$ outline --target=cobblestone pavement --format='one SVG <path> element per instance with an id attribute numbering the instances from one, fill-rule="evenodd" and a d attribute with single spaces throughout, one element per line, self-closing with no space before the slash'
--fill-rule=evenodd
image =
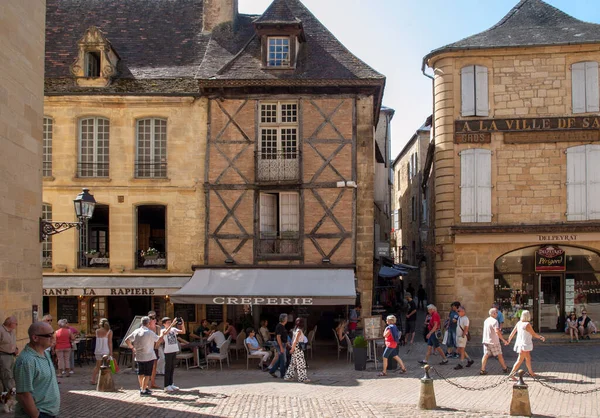
<path id="1" fill-rule="evenodd" d="M 369 371 L 358 372 L 345 361 L 345 352 L 339 361 L 330 347 L 318 347 L 314 354 L 315 360 L 308 359 L 311 384 L 284 382 L 256 369 L 256 359 L 249 371 L 245 367 L 245 359 L 234 360 L 230 369 L 211 368 L 207 370 L 177 368 L 174 382 L 183 389 L 169 394 L 157 389 L 151 397 L 140 397 L 136 386 L 137 380 L 129 368 L 114 376 L 119 393 L 98 393 L 88 382 L 92 367 L 78 368 L 72 377 L 59 379 L 62 398 L 61 417 L 199 417 L 203 416 L 230 417 L 394 417 L 402 416 L 421 417 L 492 417 L 508 416 L 513 385 L 505 379 L 496 360 L 490 360 L 488 364 L 489 375 L 478 376 L 479 361 L 469 369 L 453 370 L 456 360 L 445 366 L 438 365 L 440 358 L 432 355 L 429 362 L 443 375 L 462 386 L 479 388 L 503 382 L 493 389 L 476 392 L 459 389 L 433 375 L 438 411 L 421 411 L 416 408 L 423 371 L 416 362 L 423 357 L 426 348 L 423 343 L 416 343 L 412 348 L 402 347 L 399 351 L 409 371 L 404 376 L 391 371 L 388 377 L 377 377 L 373 363 L 369 363 Z M 533 354 L 535 371 L 544 377 L 545 382 L 555 388 L 578 391 L 600 388 L 600 382 L 596 383 L 596 372 L 600 369 L 599 346 L 593 343 L 582 343 L 578 345 L 536 345 Z M 535 416 L 594 417 L 600 416 L 600 396 L 598 392 L 585 395 L 563 394 L 549 389 L 527 377 L 532 409 Z M 507 346 L 503 351 L 510 367 L 517 355 Z M 472 343 L 471 356 L 478 361 L 482 350 Z M 162 384 L 162 376 L 156 380 Z"/>

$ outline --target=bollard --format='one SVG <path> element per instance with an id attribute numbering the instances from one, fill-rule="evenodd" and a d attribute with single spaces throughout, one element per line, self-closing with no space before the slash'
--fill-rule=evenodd
<path id="1" fill-rule="evenodd" d="M 419 409 L 428 410 L 436 409 L 437 407 L 434 390 L 433 381 L 429 374 L 430 366 L 425 364 L 424 368 L 425 372 L 425 376 L 421 380 L 421 385 L 419 403 L 418 405 Z"/>
<path id="2" fill-rule="evenodd" d="M 523 379 L 524 370 L 520 370 L 517 372 L 519 379 L 519 381 L 513 385 L 513 391 L 510 408 L 510 416 L 532 416 L 529 396 L 528 392 L 528 388 Z"/>
<path id="3" fill-rule="evenodd" d="M 116 392 L 114 382 L 112 377 L 112 373 L 108 363 L 110 358 L 108 355 L 104 355 L 102 359 L 102 363 L 99 374 L 97 386 L 96 390 L 100 392 Z"/>

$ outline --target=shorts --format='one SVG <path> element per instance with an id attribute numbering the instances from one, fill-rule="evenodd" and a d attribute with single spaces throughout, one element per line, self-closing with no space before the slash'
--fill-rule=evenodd
<path id="1" fill-rule="evenodd" d="M 137 362 L 138 367 L 137 374 L 143 376 L 151 376 L 152 374 L 153 367 L 154 363 L 155 360 L 151 360 L 149 361 L 141 362 Z"/>
<path id="2" fill-rule="evenodd" d="M 397 348 L 386 347 L 383 353 L 383 357 L 387 359 L 390 359 L 396 356 L 398 356 L 398 348 L 396 347 Z"/>
<path id="3" fill-rule="evenodd" d="M 456 347 L 461 348 L 465 348 L 467 344 L 468 340 L 466 337 L 462 337 L 462 336 L 456 338 Z"/>
<path id="4" fill-rule="evenodd" d="M 432 346 L 434 349 L 439 347 L 440 345 L 439 341 L 435 333 L 431 333 L 430 337 L 428 338 L 427 343 L 428 346 Z"/>
<path id="5" fill-rule="evenodd" d="M 108 354 L 95 354 L 95 357 L 96 361 L 102 361 L 104 355 L 110 355 Z"/>
<path id="6" fill-rule="evenodd" d="M 406 324 L 406 334 L 414 333 L 415 331 L 416 325 L 416 321 L 407 321 Z"/>
<path id="7" fill-rule="evenodd" d="M 500 344 L 488 344 L 484 343 L 483 346 L 483 351 L 484 355 L 487 355 L 495 357 L 502 355 L 502 350 Z"/>

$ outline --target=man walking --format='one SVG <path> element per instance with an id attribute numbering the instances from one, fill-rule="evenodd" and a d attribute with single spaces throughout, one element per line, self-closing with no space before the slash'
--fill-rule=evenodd
<path id="1" fill-rule="evenodd" d="M 418 308 L 422 308 L 425 309 L 425 301 L 427 298 L 427 294 L 421 283 L 417 291 L 418 304 Z"/>
<path id="2" fill-rule="evenodd" d="M 154 363 L 156 359 L 155 349 L 158 345 L 157 343 L 163 340 L 165 336 L 173 326 L 172 322 L 166 330 L 164 334 L 160 337 L 153 331 L 148 328 L 151 321 L 150 317 L 144 316 L 141 320 L 141 327 L 134 331 L 131 335 L 126 338 L 126 344 L 133 352 L 135 361 L 138 363 L 138 378 L 140 389 L 140 396 L 147 396 L 153 394 L 148 387 L 152 374 Z"/>
<path id="3" fill-rule="evenodd" d="M 15 316 L 6 318 L 0 330 L 0 392 L 7 391 L 15 387 L 15 382 L 13 376 L 13 369 L 18 350 L 16 343 L 16 328 L 18 324 L 17 320 Z"/>
<path id="4" fill-rule="evenodd" d="M 458 318 L 459 318 L 458 310 L 461 305 L 460 302 L 453 302 L 451 306 L 451 310 L 449 314 L 448 321 L 448 326 L 446 338 L 446 347 L 447 345 L 446 356 L 449 357 L 458 358 L 458 353 L 452 351 L 457 347 L 456 343 L 457 327 Z"/>
<path id="5" fill-rule="evenodd" d="M 502 335 L 502 333 L 497 319 L 498 313 L 497 308 L 491 308 L 489 311 L 489 317 L 484 321 L 483 328 L 483 335 L 482 339 L 484 355 L 482 359 L 482 364 L 480 372 L 480 375 L 487 375 L 486 366 L 489 356 L 497 357 L 499 361 L 504 373 L 508 373 L 509 370 L 504 361 L 502 353 L 502 349 L 500 344 L 500 340 L 506 344 L 507 342 Z"/>
<path id="6" fill-rule="evenodd" d="M 431 316 L 428 326 L 428 332 L 426 335 L 428 348 L 426 354 L 425 359 L 418 362 L 423 365 L 428 364 L 429 357 L 434 350 L 438 352 L 443 359 L 440 363 L 440 365 L 444 365 L 448 364 L 448 360 L 445 355 L 443 351 L 440 347 L 439 341 L 437 337 L 437 332 L 441 327 L 441 319 L 435 305 L 430 304 L 427 307 L 428 312 Z"/>
<path id="7" fill-rule="evenodd" d="M 408 343 L 410 337 L 410 344 L 413 344 L 414 340 L 416 326 L 417 314 L 417 307 L 412 297 L 412 293 L 406 293 L 405 297 L 407 301 L 408 305 L 406 317 L 406 343 Z"/>
<path id="8" fill-rule="evenodd" d="M 456 333 L 456 344 L 458 353 L 460 356 L 459 364 L 453 368 L 456 370 L 459 370 L 463 368 L 464 362 L 466 358 L 466 363 L 465 367 L 470 367 L 474 362 L 469 356 L 466 351 L 466 346 L 469 339 L 468 337 L 469 327 L 469 320 L 466 314 L 466 309 L 461 305 L 458 309 L 458 317 Z"/>
<path id="9" fill-rule="evenodd" d="M 288 334 L 285 328 L 288 318 L 288 314 L 282 313 L 279 318 L 279 322 L 276 327 L 275 332 L 276 336 L 277 348 L 279 355 L 277 360 L 269 370 L 270 376 L 276 377 L 275 372 L 279 366 L 280 373 L 280 377 L 284 378 L 285 374 L 286 358 L 286 348 L 287 338 Z"/>
<path id="10" fill-rule="evenodd" d="M 17 359 L 15 365 L 15 380 L 18 403 L 15 410 L 15 417 L 20 418 L 27 417 L 50 418 L 56 417 L 59 413 L 60 407 L 60 395 L 54 367 L 50 354 L 46 349 L 52 345 L 53 329 L 47 322 L 35 322 L 28 328 L 29 342 Z"/>

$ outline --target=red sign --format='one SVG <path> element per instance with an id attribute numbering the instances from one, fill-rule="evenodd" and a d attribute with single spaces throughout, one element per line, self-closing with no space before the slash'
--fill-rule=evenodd
<path id="1" fill-rule="evenodd" d="M 566 258 L 565 251 L 557 246 L 551 245 L 543 247 L 536 251 L 535 256 L 535 271 L 566 271 Z"/>

